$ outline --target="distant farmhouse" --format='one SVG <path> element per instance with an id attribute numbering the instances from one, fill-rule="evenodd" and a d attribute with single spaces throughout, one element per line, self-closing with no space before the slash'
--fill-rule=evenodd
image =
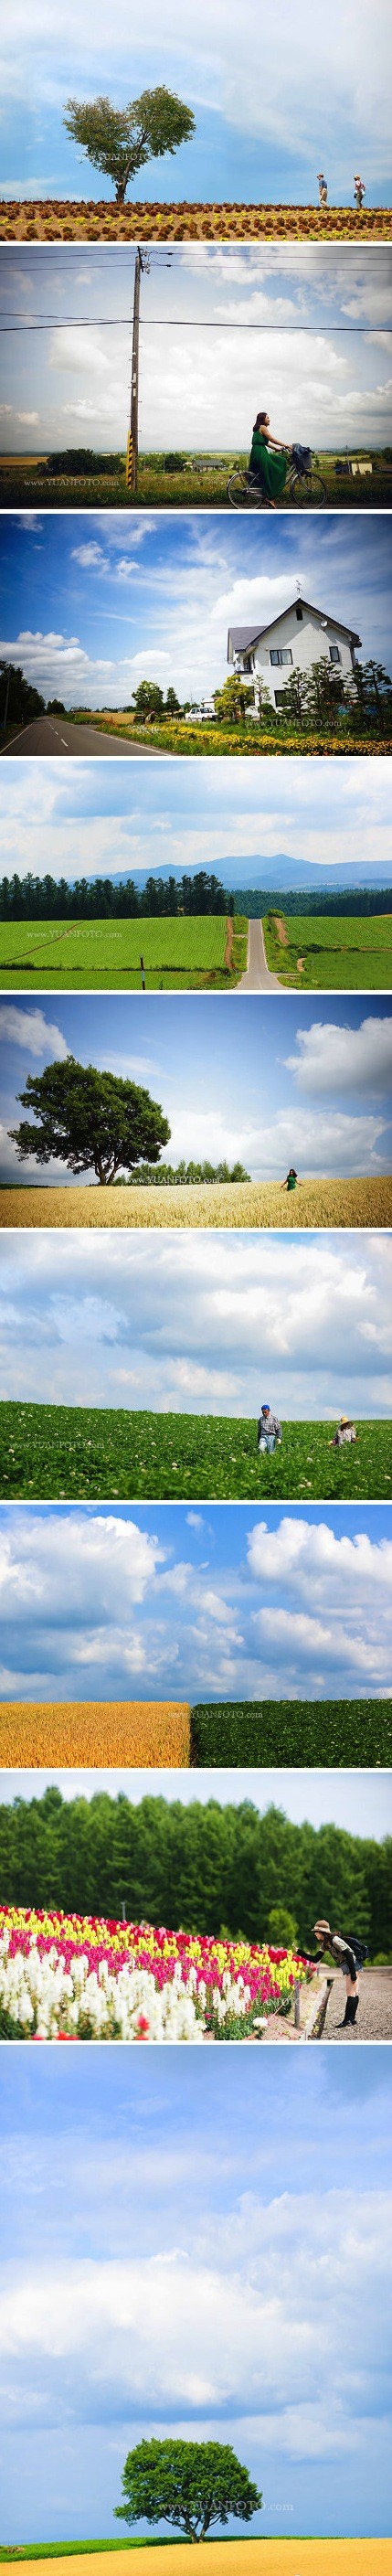
<path id="1" fill-rule="evenodd" d="M 339 671 L 346 683 L 356 670 L 356 651 L 361 645 L 360 637 L 338 620 L 315 608 L 303 598 L 297 596 L 286 610 L 264 627 L 231 628 L 228 635 L 228 661 L 236 670 L 254 677 L 254 713 L 258 711 L 258 681 L 262 680 L 275 708 L 282 709 L 286 687 L 293 669 L 308 677 L 313 667 L 322 657 Z"/>

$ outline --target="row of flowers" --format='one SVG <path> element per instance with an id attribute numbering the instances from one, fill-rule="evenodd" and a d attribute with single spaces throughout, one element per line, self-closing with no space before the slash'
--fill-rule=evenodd
<path id="1" fill-rule="evenodd" d="M 196 2041 L 242 2036 L 265 2025 L 271 2012 L 290 2006 L 294 1985 L 313 1975 L 313 1967 L 293 1951 L 169 1930 L 144 1923 L 139 1925 L 38 1909 L 0 1908 L 0 2014 L 18 2036 L 41 2039 L 84 2038 L 159 2042 Z"/>

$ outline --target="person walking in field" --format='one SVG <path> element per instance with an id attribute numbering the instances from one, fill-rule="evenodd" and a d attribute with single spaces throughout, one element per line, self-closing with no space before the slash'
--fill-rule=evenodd
<path id="1" fill-rule="evenodd" d="M 271 508 L 275 508 L 277 499 L 281 497 L 285 486 L 288 460 L 292 458 L 292 447 L 285 447 L 273 437 L 270 428 L 269 416 L 266 412 L 258 411 L 252 433 L 252 442 L 249 460 L 249 471 L 259 482 Z"/>
<path id="2" fill-rule="evenodd" d="M 329 1441 L 328 1445 L 340 1448 L 344 1445 L 351 1445 L 356 1442 L 357 1437 L 357 1433 L 355 1425 L 349 1417 L 342 1416 L 333 1438 Z"/>
<path id="3" fill-rule="evenodd" d="M 361 209 L 366 188 L 365 184 L 358 174 L 354 176 L 354 200 L 355 208 Z"/>
<path id="4" fill-rule="evenodd" d="M 285 1180 L 280 1186 L 282 1190 L 290 1191 L 294 1190 L 297 1186 L 302 1186 L 302 1183 L 294 1167 L 290 1167 Z"/>
<path id="5" fill-rule="evenodd" d="M 345 1938 L 336 1933 L 332 1934 L 328 1921 L 321 1919 L 313 1926 L 318 1947 L 316 1955 L 320 1957 L 322 1953 L 331 1953 L 337 1965 L 341 1969 L 346 1985 L 346 2003 L 344 2017 L 338 2028 L 355 2027 L 359 1999 L 357 1988 L 358 1976 L 361 1972 L 367 1955 L 367 1945 L 361 1942 L 356 1935 Z"/>
<path id="6" fill-rule="evenodd" d="M 328 184 L 323 173 L 317 174 L 319 191 L 319 203 L 321 208 L 326 208 L 328 204 Z"/>
<path id="7" fill-rule="evenodd" d="M 268 1403 L 262 1405 L 257 1427 L 258 1451 L 264 1453 L 273 1454 L 276 1446 L 282 1444 L 282 1427 L 278 1418 L 272 1412 Z"/>

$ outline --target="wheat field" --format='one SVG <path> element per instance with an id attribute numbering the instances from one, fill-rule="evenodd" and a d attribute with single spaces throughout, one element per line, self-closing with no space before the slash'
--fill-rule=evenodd
<path id="1" fill-rule="evenodd" d="M 307 1180 L 289 1194 L 277 1183 L 248 1183 L 132 1186 L 124 1184 L 102 1188 L 98 1184 L 4 1188 L 0 1191 L 0 1228 L 78 1228 L 115 1227 L 119 1229 L 190 1228 L 272 1228 L 311 1229 L 315 1227 L 390 1227 L 392 1223 L 392 1175 L 368 1178 Z"/>
<path id="2" fill-rule="evenodd" d="M 116 1766 L 151 1768 L 188 1768 L 191 1759 L 189 1707 L 185 1704 L 171 1703 L 106 1702 L 24 1703 L 0 1703 L 0 1761 L 4 1768 L 47 1768 L 48 1763 L 61 1768 L 102 1768 Z"/>
<path id="3" fill-rule="evenodd" d="M 271 2539 L 260 2537 L 243 2540 L 211 2541 L 199 2543 L 198 2576 L 392 2576 L 392 2541 L 388 2538 L 372 2539 Z M 162 2561 L 162 2576 L 190 2576 L 194 2566 L 193 2543 L 167 2543 Z M 84 2550 L 82 2555 L 73 2554 L 70 2564 L 74 2576 L 96 2576 L 97 2558 Z M 158 2547 L 148 2545 L 143 2550 L 143 2576 L 158 2576 Z M 99 2550 L 99 2570 L 113 2570 L 113 2554 Z M 54 2557 L 50 2559 L 51 2576 L 64 2576 L 64 2559 Z M 24 2576 L 36 2576 L 37 2561 L 24 2559 Z"/>

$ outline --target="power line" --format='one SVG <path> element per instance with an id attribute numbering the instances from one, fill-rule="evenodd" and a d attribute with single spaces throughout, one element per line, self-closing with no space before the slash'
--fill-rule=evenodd
<path id="1" fill-rule="evenodd" d="M 199 317 L 194 320 L 187 317 L 158 317 L 142 316 L 140 322 L 140 328 L 155 329 L 214 330 L 216 335 L 222 331 L 279 332 L 284 336 L 326 336 L 330 333 L 342 333 L 348 336 L 367 336 L 372 329 L 371 320 L 361 325 L 340 323 L 324 324 L 320 322 L 312 325 L 301 323 L 290 325 L 286 323 L 274 323 L 273 320 L 236 322 Z M 59 330 L 70 328 L 109 328 L 129 326 L 130 316 L 129 311 L 126 315 L 113 317 L 71 316 L 58 320 L 56 315 L 49 316 L 47 320 L 31 320 L 18 316 L 15 320 L 0 325 L 0 337 L 8 334 L 21 335 L 25 331 L 37 332 L 55 328 Z M 392 325 L 378 325 L 378 336 L 381 331 L 383 337 L 391 336 Z"/>

